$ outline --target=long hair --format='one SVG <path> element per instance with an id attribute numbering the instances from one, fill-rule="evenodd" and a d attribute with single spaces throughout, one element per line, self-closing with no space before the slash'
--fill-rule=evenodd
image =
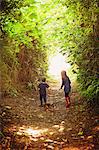
<path id="1" fill-rule="evenodd" d="M 66 79 L 67 77 L 66 71 L 62 70 L 64 71 L 61 71 L 61 77 L 62 79 Z"/>

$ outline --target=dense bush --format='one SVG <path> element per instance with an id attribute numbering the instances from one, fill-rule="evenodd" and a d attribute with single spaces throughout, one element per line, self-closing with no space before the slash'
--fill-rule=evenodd
<path id="1" fill-rule="evenodd" d="M 19 90 L 17 85 L 19 84 L 21 85 L 25 84 L 26 86 L 30 83 L 32 84 L 32 88 L 36 86 L 36 82 L 39 77 L 45 75 L 47 70 L 48 65 L 47 64 L 47 55 L 46 48 L 45 48 L 41 45 L 42 41 L 42 39 L 40 36 L 40 32 L 37 26 L 36 25 L 36 18 L 37 18 L 35 6 L 34 7 L 34 3 L 32 0 L 32 4 L 26 0 L 21 3 L 19 1 L 15 0 L 11 1 L 5 0 L 6 1 L 1 1 L 0 6 L 0 21 L 1 19 L 0 26 L 0 43 L 1 57 L 0 62 L 1 74 L 1 78 L 0 82 L 1 92 L 6 95 L 8 94 L 12 95 L 16 95 L 18 90 Z"/>

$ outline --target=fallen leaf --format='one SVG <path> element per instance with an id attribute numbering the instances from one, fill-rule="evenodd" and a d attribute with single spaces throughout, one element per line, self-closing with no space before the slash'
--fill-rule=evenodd
<path id="1" fill-rule="evenodd" d="M 78 135 L 83 135 L 83 131 L 79 131 Z"/>
<path id="2" fill-rule="evenodd" d="M 55 125 L 52 127 L 56 128 L 59 128 L 59 125 Z"/>
<path id="3" fill-rule="evenodd" d="M 67 131 L 72 131 L 72 128 L 68 128 Z"/>
<path id="4" fill-rule="evenodd" d="M 88 136 L 87 139 L 88 141 L 93 142 L 93 136 Z"/>
<path id="5" fill-rule="evenodd" d="M 54 141 L 50 139 L 46 139 L 46 142 L 53 143 Z"/>
<path id="6" fill-rule="evenodd" d="M 47 148 L 54 149 L 54 147 L 50 145 L 48 145 Z"/>
<path id="7" fill-rule="evenodd" d="M 11 109 L 11 107 L 9 106 L 5 106 L 6 109 Z"/>

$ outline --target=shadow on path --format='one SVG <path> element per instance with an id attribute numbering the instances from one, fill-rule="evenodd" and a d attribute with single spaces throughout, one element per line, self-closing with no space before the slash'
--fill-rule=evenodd
<path id="1" fill-rule="evenodd" d="M 89 113 L 86 108 L 86 104 L 80 97 L 78 93 L 74 92 L 71 93 L 71 107 L 68 109 L 65 108 L 65 103 L 63 90 L 58 91 L 59 87 L 56 83 L 52 83 L 51 87 L 48 91 L 48 101 L 49 105 L 46 107 L 39 107 L 39 98 L 38 93 L 37 91 L 32 93 L 24 93 L 20 96 L 16 98 L 6 98 L 1 100 L 0 104 L 1 108 L 1 112 L 0 112 L 2 124 L 1 127 L 1 142 L 0 149 L 3 150 L 52 150 L 50 149 L 59 150 L 93 150 L 98 148 L 98 136 L 97 132 L 99 131 L 98 125 L 94 126 L 94 122 L 97 120 L 98 122 L 97 114 L 93 119 Z"/>

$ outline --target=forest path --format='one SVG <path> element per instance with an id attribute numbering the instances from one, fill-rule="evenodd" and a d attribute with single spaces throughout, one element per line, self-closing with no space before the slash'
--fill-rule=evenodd
<path id="1" fill-rule="evenodd" d="M 40 106 L 39 96 L 37 91 L 33 92 L 26 93 L 24 92 L 19 96 L 15 98 L 6 98 L 1 100 L 0 104 L 1 108 L 2 124 L 2 130 L 1 130 L 4 134 L 2 139 L 1 142 L 2 143 L 0 146 L 1 150 L 52 150 L 50 149 L 59 150 L 86 150 L 97 149 L 97 131 L 96 127 L 98 126 L 94 126 L 95 121 L 97 121 L 97 115 L 93 118 L 85 108 L 86 103 L 82 100 L 76 91 L 72 91 L 71 96 L 71 105 L 69 109 L 67 109 L 66 110 L 63 90 L 59 90 L 59 84 L 55 83 L 50 83 L 50 88 L 48 91 L 48 99 L 49 107 L 40 107 L 39 104 Z M 93 136 L 93 131 L 95 134 L 95 136 Z"/>

